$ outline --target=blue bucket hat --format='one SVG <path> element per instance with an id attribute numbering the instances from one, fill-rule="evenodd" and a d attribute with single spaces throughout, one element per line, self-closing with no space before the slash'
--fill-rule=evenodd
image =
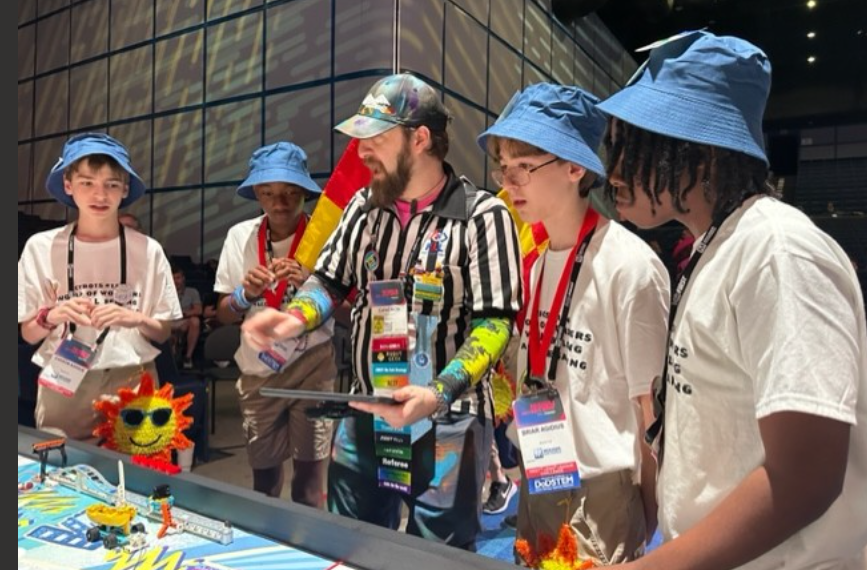
<path id="1" fill-rule="evenodd" d="M 400 126 L 413 127 L 426 126 L 433 131 L 441 132 L 446 130 L 449 120 L 449 114 L 440 99 L 439 94 L 435 89 L 420 79 L 409 73 L 401 73 L 388 76 L 376 82 L 364 99 L 356 115 L 345 120 L 336 126 L 335 130 L 357 139 L 368 139 Z"/>
<path id="2" fill-rule="evenodd" d="M 494 125 L 476 138 L 478 143 L 486 153 L 488 136 L 504 137 L 527 143 L 567 161 L 577 164 L 604 178 L 605 168 L 596 152 L 598 148 L 606 126 L 606 118 L 597 108 L 599 98 L 578 88 L 539 82 L 515 94 Z"/>
<path id="3" fill-rule="evenodd" d="M 306 153 L 297 145 L 286 142 L 279 142 L 259 148 L 252 155 L 249 161 L 249 173 L 246 179 L 237 190 L 237 195 L 250 200 L 257 200 L 253 187 L 259 184 L 278 182 L 282 182 L 302 187 L 309 195 L 319 195 L 323 191 L 312 179 L 308 171 Z"/>
<path id="4" fill-rule="evenodd" d="M 765 53 L 747 41 L 732 36 L 719 36 L 703 31 L 684 33 L 653 45 L 649 58 L 626 87 L 599 105 L 603 112 L 645 130 L 682 140 L 733 150 L 768 162 L 764 147 L 762 121 L 771 83 L 771 64 Z"/>
<path id="5" fill-rule="evenodd" d="M 119 208 L 125 208 L 141 197 L 146 191 L 144 183 L 131 166 L 128 151 L 120 142 L 108 135 L 100 133 L 86 133 L 69 139 L 64 145 L 61 157 L 51 170 L 46 181 L 46 189 L 58 201 L 71 208 L 77 208 L 73 198 L 66 193 L 64 187 L 64 171 L 77 160 L 92 155 L 106 155 L 115 160 L 130 176 L 128 194 L 120 204 Z"/>

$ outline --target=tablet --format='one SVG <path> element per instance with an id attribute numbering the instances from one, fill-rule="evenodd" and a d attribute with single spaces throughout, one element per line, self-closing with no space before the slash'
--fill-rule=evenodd
<path id="1" fill-rule="evenodd" d="M 399 404 L 393 398 L 386 396 L 382 396 L 359 394 L 351 394 L 319 391 L 282 389 L 264 387 L 260 389 L 260 395 L 267 397 L 285 398 L 347 403 L 352 402 L 357 402 L 377 404 L 385 404 L 394 405 Z"/>

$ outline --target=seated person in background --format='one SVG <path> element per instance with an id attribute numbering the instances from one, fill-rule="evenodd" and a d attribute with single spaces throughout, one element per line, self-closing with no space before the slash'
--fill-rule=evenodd
<path id="1" fill-rule="evenodd" d="M 219 320 L 217 312 L 220 295 L 214 291 L 212 291 L 203 295 L 202 303 L 203 311 L 202 313 L 203 329 L 206 334 L 213 329 L 218 327 L 222 324 Z"/>
<path id="2" fill-rule="evenodd" d="M 173 278 L 183 315 L 182 319 L 173 323 L 172 327 L 173 331 L 173 347 L 177 346 L 179 340 L 185 335 L 186 342 L 182 367 L 186 369 L 192 369 L 192 357 L 201 332 L 201 319 L 203 312 L 201 297 L 199 293 L 195 288 L 187 287 L 183 270 L 173 267 Z"/>

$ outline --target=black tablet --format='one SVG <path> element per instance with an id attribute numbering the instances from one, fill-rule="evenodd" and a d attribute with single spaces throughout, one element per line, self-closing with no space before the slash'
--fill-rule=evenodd
<path id="1" fill-rule="evenodd" d="M 359 394 L 351 394 L 319 391 L 303 390 L 293 390 L 264 387 L 260 389 L 260 395 L 267 397 L 271 397 L 322 401 L 346 403 L 353 402 L 396 405 L 398 403 L 393 398 L 386 396 L 382 396 Z"/>

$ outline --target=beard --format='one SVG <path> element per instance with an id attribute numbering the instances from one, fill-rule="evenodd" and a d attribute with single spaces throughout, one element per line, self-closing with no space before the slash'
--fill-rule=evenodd
<path id="1" fill-rule="evenodd" d="M 413 164 L 408 149 L 404 146 L 397 158 L 396 169 L 392 172 L 386 172 L 383 164 L 376 162 L 367 166 L 376 166 L 379 171 L 383 173 L 381 179 L 373 178 L 370 185 L 371 191 L 370 201 L 376 208 L 385 208 L 393 205 L 402 195 L 409 183 Z"/>

